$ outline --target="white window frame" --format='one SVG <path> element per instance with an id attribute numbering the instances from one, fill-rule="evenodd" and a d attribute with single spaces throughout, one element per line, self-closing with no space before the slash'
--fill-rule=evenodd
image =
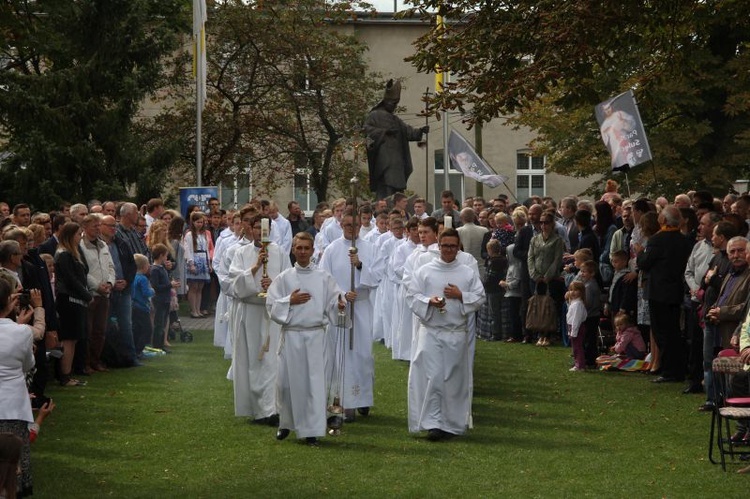
<path id="1" fill-rule="evenodd" d="M 546 156 L 533 156 L 530 149 L 517 150 L 516 173 L 516 196 L 519 201 L 524 200 L 532 196 L 538 196 L 542 197 L 546 196 L 546 188 L 547 184 L 546 173 Z M 534 180 L 538 180 L 540 177 L 542 182 L 541 192 L 537 192 L 540 188 L 534 186 Z M 521 182 L 518 181 L 522 178 L 526 180 L 527 187 L 521 187 Z M 539 160 L 541 160 L 541 168 L 539 168 Z M 525 162 L 520 158 L 524 157 Z"/>
<path id="2" fill-rule="evenodd" d="M 450 176 L 448 189 L 452 190 L 453 193 L 457 202 L 463 202 L 463 194 L 465 191 L 465 177 L 462 171 L 451 164 L 449 168 L 449 176 Z M 435 209 L 441 208 L 441 194 L 443 189 L 437 188 L 437 179 L 439 178 L 441 182 L 444 182 L 445 177 L 444 170 L 444 165 L 442 161 L 438 161 L 438 157 L 439 155 L 442 159 L 443 149 L 436 149 L 434 153 L 435 163 L 433 184 L 435 188 L 434 197 L 434 203 Z M 457 178 L 459 185 L 459 190 L 449 188 L 453 185 Z"/>

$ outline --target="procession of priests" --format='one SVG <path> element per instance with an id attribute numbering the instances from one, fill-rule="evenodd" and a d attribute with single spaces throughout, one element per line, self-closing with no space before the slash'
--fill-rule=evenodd
<path id="1" fill-rule="evenodd" d="M 395 360 L 409 362 L 407 427 L 410 433 L 424 433 L 432 442 L 463 434 L 471 427 L 472 377 L 475 315 L 486 299 L 475 258 L 461 250 L 460 233 L 451 227 L 451 217 L 438 220 L 429 216 L 406 218 L 402 209 L 374 211 L 368 206 L 359 209 L 339 203 L 336 215 L 326 219 L 316 233 L 299 229 L 292 238 L 280 214 L 270 218 L 259 206 L 246 205 L 239 213 L 239 223 L 219 237 L 213 263 L 221 288 L 216 323 L 221 328 L 213 340 L 232 361 L 226 377 L 233 382 L 235 415 L 255 424 L 273 426 L 279 441 L 292 435 L 310 445 L 318 445 L 321 437 L 338 433 L 342 423 L 353 423 L 377 410 L 373 343 L 381 342 L 391 349 Z"/>

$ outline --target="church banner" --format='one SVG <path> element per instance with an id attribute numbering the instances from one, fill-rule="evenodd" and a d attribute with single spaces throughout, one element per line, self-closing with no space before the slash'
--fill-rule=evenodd
<path id="1" fill-rule="evenodd" d="M 193 205 L 198 206 L 201 211 L 208 214 L 208 200 L 212 197 L 219 198 L 219 189 L 215 186 L 205 186 L 201 187 L 180 187 L 180 212 L 187 221 L 186 214 L 188 206 Z"/>
<path id="2" fill-rule="evenodd" d="M 630 90 L 599 104 L 595 106 L 596 117 L 599 124 L 602 139 L 611 156 L 611 167 L 613 171 L 626 170 L 651 160 L 652 156 L 633 92 Z"/>
<path id="3" fill-rule="evenodd" d="M 476 152 L 466 139 L 454 130 L 451 130 L 448 145 L 448 151 L 450 160 L 452 167 L 461 170 L 464 175 L 493 188 L 504 184 L 509 178 L 498 174 L 476 153 Z"/>

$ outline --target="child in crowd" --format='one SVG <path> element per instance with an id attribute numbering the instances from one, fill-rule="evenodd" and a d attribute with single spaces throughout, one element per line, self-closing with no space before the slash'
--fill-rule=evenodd
<path id="1" fill-rule="evenodd" d="M 188 290 L 188 300 L 191 310 L 191 318 L 204 318 L 208 312 L 201 309 L 203 286 L 210 282 L 211 262 L 213 255 L 213 244 L 210 233 L 206 228 L 206 216 L 200 211 L 190 214 L 190 228 L 184 237 L 183 243 L 185 254 Z"/>
<path id="2" fill-rule="evenodd" d="M 564 267 L 564 278 L 566 286 L 569 286 L 573 280 L 580 280 L 579 275 L 579 271 L 583 263 L 587 261 L 593 261 L 593 253 L 589 248 L 585 248 L 576 251 L 573 255 L 573 263 L 569 264 Z"/>
<path id="3" fill-rule="evenodd" d="M 154 295 L 154 291 L 150 284 L 148 276 L 150 270 L 150 266 L 148 258 L 141 254 L 134 254 L 137 272 L 133 282 L 131 291 L 132 303 L 132 324 L 135 347 L 138 358 L 142 357 L 144 348 L 151 338 L 153 332 L 150 314 L 151 308 L 151 299 Z"/>
<path id="4" fill-rule="evenodd" d="M 38 413 L 35 419 L 34 423 L 29 425 L 29 439 L 30 443 L 34 443 L 39 435 L 42 425 L 47 416 L 55 409 L 56 405 L 52 399 L 47 399 L 49 400 L 39 408 Z"/>
<path id="5" fill-rule="evenodd" d="M 513 255 L 514 244 L 510 244 L 506 249 L 506 253 L 508 264 L 508 268 L 505 279 L 500 281 L 499 284 L 505 291 L 501 304 L 503 320 L 503 325 L 508 324 L 508 329 L 503 331 L 506 341 L 510 343 L 521 341 L 523 335 L 521 317 L 521 304 L 522 300 L 521 287 L 522 264 L 520 260 Z"/>
<path id="6" fill-rule="evenodd" d="M 48 273 L 52 290 L 53 296 L 55 296 L 55 278 L 54 257 L 49 254 L 44 253 L 39 255 L 45 263 L 47 268 Z"/>
<path id="7" fill-rule="evenodd" d="M 574 365 L 570 370 L 571 372 L 586 370 L 586 361 L 583 342 L 586 334 L 586 324 L 587 312 L 584 300 L 586 293 L 586 288 L 583 282 L 575 281 L 570 284 L 569 289 L 565 296 L 568 307 L 566 318 L 566 322 L 568 326 L 568 336 L 572 345 Z"/>
<path id="8" fill-rule="evenodd" d="M 622 250 L 613 252 L 610 259 L 613 267 L 614 273 L 609 292 L 609 303 L 605 305 L 605 314 L 611 318 L 623 313 L 635 317 L 637 302 L 637 280 L 633 279 L 629 281 L 623 278 L 629 273 L 628 264 L 629 257 L 628 253 Z"/>
<path id="9" fill-rule="evenodd" d="M 168 331 L 167 330 L 171 298 L 171 290 L 180 286 L 179 281 L 170 281 L 169 275 L 165 266 L 168 256 L 169 250 L 164 244 L 157 244 L 152 247 L 151 254 L 154 262 L 150 269 L 150 283 L 153 289 L 154 323 L 151 344 L 153 348 L 161 349 L 167 351 L 165 347 L 170 347 L 167 338 Z"/>
<path id="10" fill-rule="evenodd" d="M 586 365 L 592 367 L 596 365 L 596 358 L 598 354 L 597 347 L 597 333 L 600 317 L 602 313 L 601 295 L 602 293 L 597 277 L 598 266 L 592 259 L 582 263 L 579 272 L 579 280 L 584 284 L 585 290 L 585 300 L 587 316 L 586 321 L 586 328 L 583 343 L 586 361 Z"/>
<path id="11" fill-rule="evenodd" d="M 572 262 L 564 267 L 563 277 L 566 288 L 575 280 L 581 281 L 579 270 L 583 263 L 589 261 L 593 261 L 593 254 L 590 248 L 583 248 L 574 252 Z M 564 346 L 568 347 L 570 346 L 569 339 L 567 334 L 562 334 L 562 342 Z M 567 302 L 563 302 L 563 306 L 562 315 L 564 316 L 567 312 Z"/>
<path id="12" fill-rule="evenodd" d="M 643 360 L 646 355 L 646 346 L 640 331 L 634 323 L 633 319 L 627 313 L 620 313 L 615 316 L 614 324 L 616 331 L 616 343 L 612 349 L 613 352 L 620 356 L 632 359 Z"/>
<path id="13" fill-rule="evenodd" d="M 502 316 L 502 305 L 504 290 L 500 283 L 506 278 L 508 266 L 508 261 L 505 255 L 505 250 L 497 239 L 490 239 L 486 246 L 489 257 L 485 265 L 485 270 L 484 286 L 487 297 L 487 304 L 489 311 L 490 325 L 489 329 L 490 334 L 488 339 L 492 341 L 500 341 L 502 338 L 502 321 L 509 319 Z"/>
<path id="14" fill-rule="evenodd" d="M 20 477 L 20 472 L 19 463 L 21 459 L 21 455 L 24 444 L 22 438 L 10 433 L 0 433 L 0 497 L 8 499 L 13 499 L 17 498 L 18 480 Z"/>

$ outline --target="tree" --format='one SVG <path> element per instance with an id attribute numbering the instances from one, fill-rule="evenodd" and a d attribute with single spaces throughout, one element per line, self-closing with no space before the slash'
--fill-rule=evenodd
<path id="1" fill-rule="evenodd" d="M 243 171 L 250 164 L 255 187 L 270 192 L 284 184 L 289 184 L 301 169 L 309 174 L 311 187 L 320 199 L 325 199 L 333 182 L 347 182 L 358 166 L 347 153 L 359 139 L 361 126 L 368 107 L 373 105 L 378 85 L 376 75 L 367 71 L 364 56 L 366 47 L 345 29 L 344 22 L 350 18 L 352 4 L 338 1 L 322 3 L 316 0 L 284 1 L 265 1 L 256 5 L 237 0 L 228 0 L 214 5 L 207 27 L 208 101 L 203 114 L 203 184 L 210 185 L 219 181 L 226 175 Z M 194 103 L 183 99 L 164 112 L 158 121 L 163 136 L 184 137 L 178 166 L 186 175 L 194 170 L 195 132 L 193 128 Z M 175 95 L 187 93 L 184 86 L 175 90 Z"/>
<path id="2" fill-rule="evenodd" d="M 634 170 L 630 183 L 643 192 L 673 193 L 694 188 L 711 188 L 717 193 L 726 191 L 732 180 L 745 176 L 748 172 L 750 88 L 748 44 L 750 40 L 750 3 L 727 0 L 652 2 L 637 0 L 606 2 L 591 0 L 565 1 L 513 0 L 459 1 L 420 0 L 415 9 L 425 15 L 433 8 L 453 22 L 444 29 L 436 28 L 418 40 L 412 61 L 419 71 L 430 72 L 438 65 L 452 72 L 453 84 L 432 100 L 432 107 L 467 110 L 469 124 L 485 122 L 499 116 L 513 114 L 512 124 L 528 126 L 538 133 L 537 153 L 547 153 L 552 171 L 575 176 L 609 175 L 608 156 L 599 138 L 592 106 L 628 89 L 634 89 L 655 161 L 654 165 Z"/>
<path id="3" fill-rule="evenodd" d="M 0 196 L 12 202 L 26 201 L 38 208 L 56 208 L 61 200 L 84 200 L 93 197 L 112 199 L 125 197 L 127 188 L 142 177 L 152 180 L 164 171 L 164 162 L 145 155 L 134 125 L 142 102 L 164 84 L 171 56 L 189 30 L 189 3 L 181 0 L 10 0 L 0 3 L 0 30 L 3 34 L 0 63 L 0 147 L 4 158 L 0 166 L 3 179 Z"/>

